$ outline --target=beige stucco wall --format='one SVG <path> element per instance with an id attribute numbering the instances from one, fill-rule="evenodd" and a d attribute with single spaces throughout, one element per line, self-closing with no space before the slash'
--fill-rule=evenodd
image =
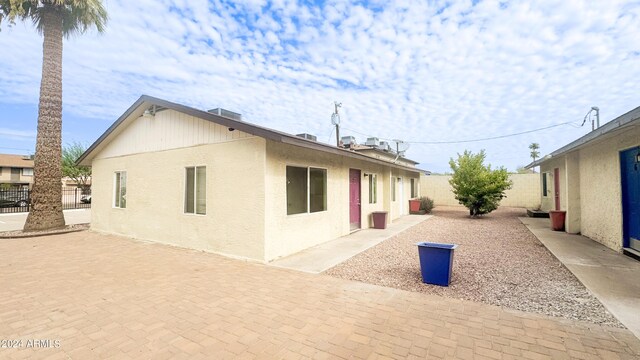
<path id="1" fill-rule="evenodd" d="M 218 143 L 156 152 L 152 152 L 93 160 L 92 217 L 91 229 L 103 232 L 112 233 L 184 247 L 215 252 L 233 256 L 264 260 L 264 214 L 265 194 L 264 187 L 265 155 L 265 141 L 260 138 L 250 138 Z M 189 166 L 206 166 L 206 215 L 184 214 L 185 170 Z M 125 209 L 113 208 L 114 171 L 127 171 L 127 204 Z"/>
<path id="2" fill-rule="evenodd" d="M 284 144 L 267 141 L 267 151 L 265 191 L 270 195 L 265 198 L 266 205 L 265 256 L 268 261 L 288 255 L 312 246 L 346 235 L 350 233 L 349 210 L 349 168 L 361 170 L 361 223 L 363 228 L 372 227 L 371 212 L 385 210 L 390 211 L 389 218 L 390 222 L 400 216 L 408 213 L 408 201 L 410 193 L 408 172 L 393 169 L 395 177 L 402 176 L 404 184 L 404 198 L 407 202 L 401 214 L 399 205 L 400 195 L 394 203 L 390 198 L 391 178 L 391 167 L 350 158 L 338 156 Z M 327 210 L 322 212 L 287 215 L 286 182 L 286 166 L 313 167 L 327 169 Z M 369 205 L 369 181 L 363 174 L 377 174 L 377 203 Z M 417 173 L 412 174 L 417 180 Z"/>
<path id="3" fill-rule="evenodd" d="M 636 127 L 627 130 L 610 139 L 598 143 L 580 150 L 580 167 L 581 228 L 582 234 L 603 244 L 615 250 L 620 251 L 622 247 L 623 229 L 620 159 L 620 152 L 633 147 L 640 146 L 640 127 Z"/>
<path id="4" fill-rule="evenodd" d="M 539 174 L 510 174 L 509 177 L 513 182 L 513 187 L 505 192 L 507 197 L 502 199 L 500 206 L 518 207 L 535 208 L 540 205 L 540 191 L 541 185 L 539 179 Z M 422 195 L 429 197 L 434 200 L 436 206 L 441 205 L 460 206 L 453 193 L 449 182 L 451 175 L 425 175 L 421 174 L 420 181 Z"/>
<path id="5" fill-rule="evenodd" d="M 559 168 L 560 202 L 560 210 L 567 210 L 567 184 L 565 180 L 566 176 L 566 172 L 565 168 L 566 164 L 564 157 L 556 159 L 552 159 L 544 163 L 540 167 L 540 173 L 548 172 L 547 196 L 541 196 L 541 209 L 545 211 L 555 210 L 555 188 L 554 169 Z M 540 187 L 542 188 L 542 176 L 539 176 Z"/>
<path id="6" fill-rule="evenodd" d="M 541 165 L 542 171 L 546 171 L 553 175 L 553 168 L 560 168 L 560 196 L 561 210 L 567 210 L 566 231 L 572 233 L 580 233 L 618 252 L 622 249 L 623 235 L 623 221 L 620 164 L 620 152 L 640 145 L 640 127 L 632 127 L 619 132 L 608 138 L 594 142 L 583 148 L 547 161 Z M 553 177 L 550 177 L 550 195 L 546 198 L 542 198 L 543 210 L 554 210 L 553 189 Z"/>

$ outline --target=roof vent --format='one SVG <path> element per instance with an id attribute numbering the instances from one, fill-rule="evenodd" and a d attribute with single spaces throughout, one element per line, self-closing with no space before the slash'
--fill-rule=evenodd
<path id="1" fill-rule="evenodd" d="M 241 114 L 237 113 L 221 108 L 217 108 L 209 110 L 207 112 L 220 116 L 240 121 L 242 120 L 242 118 Z"/>
<path id="2" fill-rule="evenodd" d="M 317 137 L 314 135 L 313 135 L 306 133 L 302 133 L 300 134 L 296 134 L 296 136 L 303 138 L 308 140 L 317 141 Z"/>

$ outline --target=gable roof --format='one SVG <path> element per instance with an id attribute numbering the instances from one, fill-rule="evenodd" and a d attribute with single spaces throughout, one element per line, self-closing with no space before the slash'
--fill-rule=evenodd
<path id="1" fill-rule="evenodd" d="M 0 154 L 0 167 L 4 167 L 27 168 L 34 168 L 34 160 L 29 158 L 22 155 L 6 154 Z"/>
<path id="2" fill-rule="evenodd" d="M 138 118 L 148 109 L 155 107 L 162 109 L 169 109 L 179 112 L 253 135 L 277 142 L 352 158 L 414 172 L 420 172 L 420 169 L 376 159 L 366 155 L 293 135 L 242 121 L 232 119 L 176 103 L 146 95 L 142 96 L 124 112 L 79 158 L 76 164 L 90 166 L 94 156 L 98 153 L 129 124 Z"/>
<path id="3" fill-rule="evenodd" d="M 593 143 L 616 135 L 619 131 L 636 126 L 640 126 L 640 106 L 616 118 L 597 129 L 566 145 L 556 150 L 548 155 L 525 166 L 525 168 L 532 168 L 552 159 L 567 154 L 567 153 L 587 146 Z"/>

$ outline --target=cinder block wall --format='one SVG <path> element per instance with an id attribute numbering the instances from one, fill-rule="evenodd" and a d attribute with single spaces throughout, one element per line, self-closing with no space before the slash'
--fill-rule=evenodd
<path id="1" fill-rule="evenodd" d="M 540 175 L 536 173 L 529 174 L 510 174 L 509 177 L 513 182 L 513 188 L 505 192 L 507 197 L 502 200 L 500 205 L 512 207 L 537 208 L 540 204 Z M 452 192 L 449 182 L 451 175 L 421 175 L 421 194 L 433 199 L 436 206 L 441 205 L 449 205 L 458 206 L 460 205 Z"/>

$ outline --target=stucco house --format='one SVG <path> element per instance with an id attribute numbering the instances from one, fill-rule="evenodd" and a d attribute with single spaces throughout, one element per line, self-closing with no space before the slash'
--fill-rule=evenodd
<path id="1" fill-rule="evenodd" d="M 92 230 L 218 253 L 233 257 L 269 261 L 342 236 L 359 229 L 371 227 L 371 212 L 387 211 L 390 222 L 408 213 L 408 199 L 418 196 L 419 168 L 372 157 L 353 150 L 325 144 L 241 121 L 238 115 L 221 109 L 205 111 L 143 95 L 80 157 L 78 164 L 92 166 Z"/>
<path id="2" fill-rule="evenodd" d="M 612 249 L 636 256 L 640 254 L 640 106 L 620 116 L 597 129 L 553 152 L 549 155 L 528 165 L 528 169 L 540 165 L 541 183 L 541 209 L 546 210 L 566 210 L 565 230 L 570 233 L 580 233 Z"/>
<path id="3" fill-rule="evenodd" d="M 33 176 L 34 160 L 32 156 L 28 156 L 9 154 L 0 154 L 0 188 L 27 189 L 31 188 L 33 181 Z"/>

